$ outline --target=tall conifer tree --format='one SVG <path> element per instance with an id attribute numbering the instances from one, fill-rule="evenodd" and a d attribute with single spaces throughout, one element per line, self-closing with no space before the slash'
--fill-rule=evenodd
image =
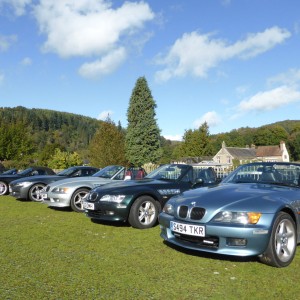
<path id="1" fill-rule="evenodd" d="M 137 81 L 132 93 L 127 113 L 128 126 L 125 141 L 126 156 L 128 160 L 136 166 L 140 166 L 146 163 L 157 163 L 163 153 L 160 144 L 160 130 L 157 124 L 155 111 L 156 105 L 145 77 L 140 77 Z"/>

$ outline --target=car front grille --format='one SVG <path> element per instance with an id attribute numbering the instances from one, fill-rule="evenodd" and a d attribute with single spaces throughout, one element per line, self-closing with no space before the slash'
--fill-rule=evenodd
<path id="1" fill-rule="evenodd" d="M 217 237 L 204 237 L 192 236 L 174 232 L 173 233 L 176 239 L 179 239 L 184 241 L 189 242 L 193 244 L 193 246 L 197 246 L 199 247 L 217 249 L 219 246 L 219 238 Z"/>
<path id="2" fill-rule="evenodd" d="M 179 211 L 179 217 L 182 218 L 186 218 L 188 213 L 188 206 L 180 206 Z"/>
<path id="3" fill-rule="evenodd" d="M 101 210 L 94 211 L 92 210 L 86 210 L 88 211 L 86 213 L 88 217 L 97 219 L 98 218 L 104 215 L 105 215 L 105 211 Z"/>
<path id="4" fill-rule="evenodd" d="M 198 207 L 191 207 L 189 213 L 189 207 L 184 205 L 179 207 L 179 211 L 178 214 L 181 219 L 186 219 L 189 215 L 191 220 L 201 220 L 205 214 L 206 210 L 204 208 Z"/>

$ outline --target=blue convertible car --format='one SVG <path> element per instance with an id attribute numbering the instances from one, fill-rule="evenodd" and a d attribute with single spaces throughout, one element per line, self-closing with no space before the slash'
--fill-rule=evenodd
<path id="1" fill-rule="evenodd" d="M 162 238 L 169 243 L 188 249 L 219 254 L 238 256 L 258 256 L 261 262 L 276 267 L 286 267 L 291 263 L 295 255 L 297 245 L 300 240 L 300 188 L 299 184 L 300 164 L 292 163 L 274 163 L 254 163 L 242 165 L 229 175 L 218 186 L 192 190 L 173 197 L 166 203 L 159 217 Z"/>

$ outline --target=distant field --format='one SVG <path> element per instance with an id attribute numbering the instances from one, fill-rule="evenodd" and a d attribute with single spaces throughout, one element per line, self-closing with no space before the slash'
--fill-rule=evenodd
<path id="1" fill-rule="evenodd" d="M 237 260 L 215 256 L 210 256 L 199 253 L 179 251 L 166 245 L 160 237 L 158 226 L 149 230 L 137 230 L 122 224 L 104 224 L 94 223 L 82 214 L 64 210 L 54 210 L 40 203 L 18 201 L 9 196 L 0 196 L 0 299 L 146 299 L 277 299 L 299 299 L 300 289 L 299 283 L 300 273 L 300 246 L 292 264 L 288 268 L 277 269 L 264 265 L 253 259 Z"/>

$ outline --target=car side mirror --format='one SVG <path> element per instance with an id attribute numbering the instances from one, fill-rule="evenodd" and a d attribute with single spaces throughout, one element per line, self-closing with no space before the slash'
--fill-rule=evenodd
<path id="1" fill-rule="evenodd" d="M 204 182 L 205 181 L 201 178 L 197 178 L 195 182 L 197 184 L 203 184 Z"/>
<path id="2" fill-rule="evenodd" d="M 192 187 L 195 188 L 196 188 L 203 185 L 204 184 L 204 180 L 201 178 L 197 178 L 194 183 Z"/>

